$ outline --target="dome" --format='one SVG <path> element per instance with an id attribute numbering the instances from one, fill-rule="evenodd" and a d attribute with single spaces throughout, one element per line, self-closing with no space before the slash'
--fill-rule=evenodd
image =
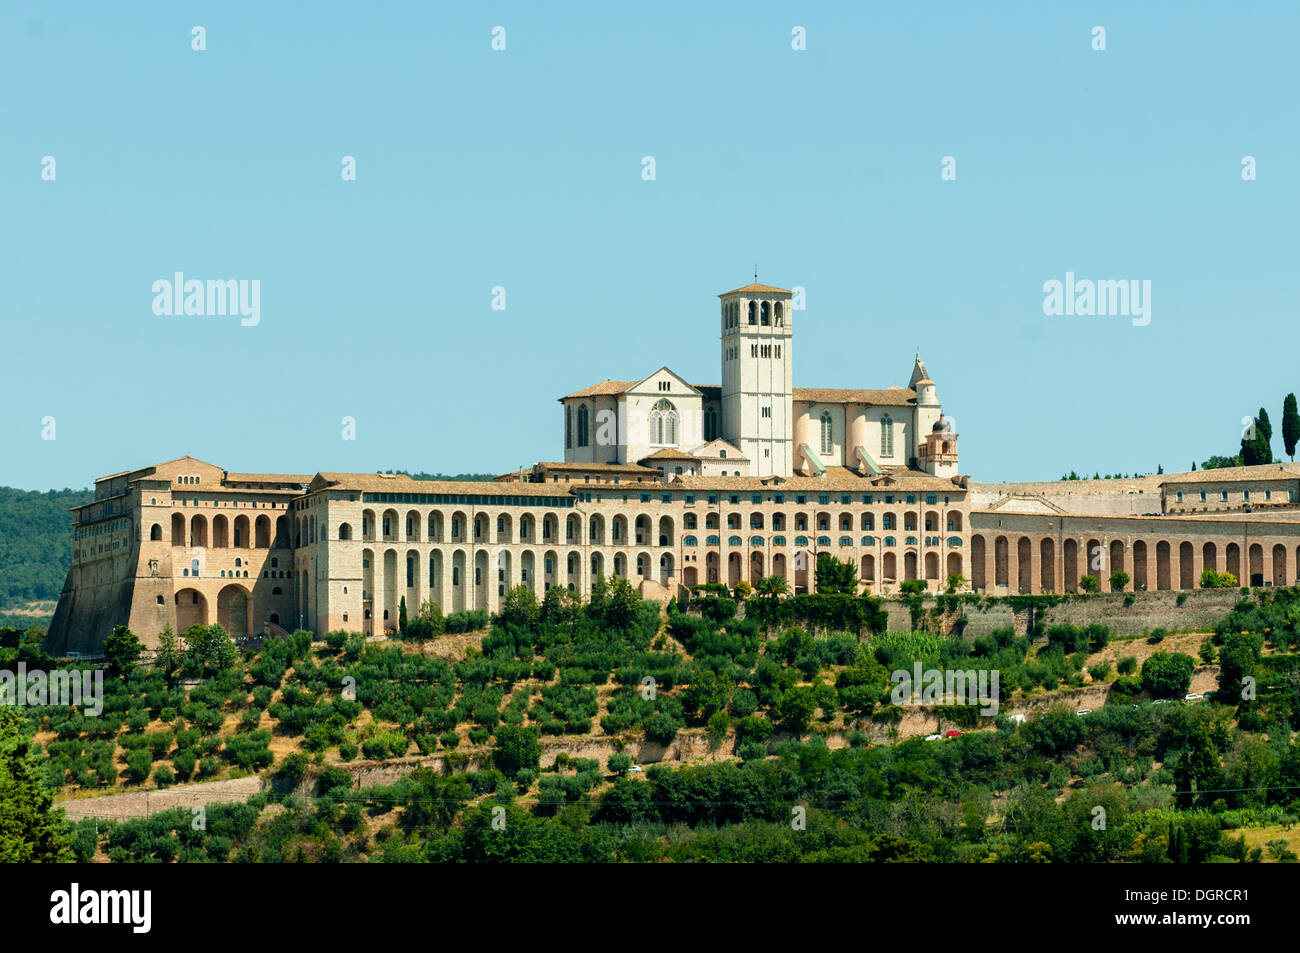
<path id="1" fill-rule="evenodd" d="M 950 426 L 946 418 L 941 417 L 932 425 L 932 432 L 941 432 L 949 430 Z"/>

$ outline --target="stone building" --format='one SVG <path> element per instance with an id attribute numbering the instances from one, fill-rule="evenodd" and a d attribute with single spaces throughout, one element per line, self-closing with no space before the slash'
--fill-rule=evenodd
<path id="1" fill-rule="evenodd" d="M 127 624 L 149 645 L 164 627 L 219 622 L 235 635 L 296 628 L 382 632 L 395 629 L 403 600 L 412 614 L 428 599 L 448 613 L 469 608 L 496 612 L 511 586 L 526 585 L 540 598 L 553 585 L 588 595 L 594 577 L 620 575 L 634 582 L 645 597 L 663 598 L 686 586 L 783 576 L 795 592 L 811 590 L 816 557 L 825 551 L 856 566 L 863 589 L 890 595 L 903 580 L 921 579 L 934 591 L 956 574 L 982 593 L 1074 592 L 1089 573 L 1108 590 L 1112 571 L 1127 572 L 1126 589 L 1195 589 L 1204 567 L 1231 572 L 1245 585 L 1295 585 L 1300 564 L 1299 475 L 1290 465 L 1106 481 L 976 486 L 958 472 L 957 441 L 919 354 L 906 387 L 866 390 L 794 387 L 792 379 L 793 294 L 755 283 L 720 296 L 721 385 L 692 385 L 665 366 L 639 381 L 604 381 L 562 397 L 564 458 L 481 482 L 432 482 L 385 474 L 240 474 L 188 457 L 98 479 L 93 502 L 73 511 L 74 556 L 46 643 L 52 651 L 96 651 L 115 624 Z"/>

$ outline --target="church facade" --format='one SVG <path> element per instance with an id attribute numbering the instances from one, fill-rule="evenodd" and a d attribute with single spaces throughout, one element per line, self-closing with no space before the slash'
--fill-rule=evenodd
<path id="1" fill-rule="evenodd" d="M 233 473 L 190 456 L 97 479 L 94 501 L 73 511 L 73 559 L 46 643 L 51 651 L 96 652 L 115 624 L 126 624 L 151 646 L 162 629 L 219 622 L 234 636 L 297 628 L 381 633 L 395 629 L 403 601 L 410 613 L 431 599 L 446 613 L 466 609 L 497 611 L 510 588 L 523 584 L 540 597 L 553 585 L 587 595 L 596 576 L 623 575 L 647 598 L 666 598 L 700 582 L 734 585 L 775 573 L 796 591 L 811 591 L 817 555 L 827 552 L 856 566 L 862 588 L 885 596 L 915 578 L 935 592 L 955 576 L 982 593 L 1076 591 L 1082 574 L 1100 575 L 1105 590 L 1110 566 L 1128 570 L 1127 589 L 1195 588 L 1202 568 L 1230 569 L 1247 585 L 1295 584 L 1300 563 L 1295 507 L 1300 478 L 1291 470 L 1216 474 L 1203 486 L 1174 474 L 1150 490 L 1158 513 L 1136 515 L 1097 507 L 1119 487 L 1003 493 L 976 488 L 958 470 L 957 441 L 918 353 L 906 385 L 867 390 L 793 386 L 793 295 L 784 289 L 752 284 L 719 296 L 721 385 L 693 385 L 664 365 L 640 381 L 606 380 L 562 396 L 563 457 L 485 482 L 430 482 L 399 475 L 318 472 L 312 475 Z M 1187 512 L 1183 500 L 1239 509 L 1250 512 Z M 1274 509 L 1254 513 L 1251 490 Z"/>

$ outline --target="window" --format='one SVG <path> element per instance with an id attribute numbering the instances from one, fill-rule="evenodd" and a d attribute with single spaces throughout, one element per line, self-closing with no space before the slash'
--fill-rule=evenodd
<path id="1" fill-rule="evenodd" d="M 818 536 L 817 539 L 817 546 L 831 546 L 831 541 L 828 536 Z"/>
<path id="2" fill-rule="evenodd" d="M 886 414 L 882 417 L 881 424 L 881 455 L 884 457 L 892 457 L 894 453 L 894 441 L 893 422 L 890 414 Z"/>
<path id="3" fill-rule="evenodd" d="M 841 536 L 839 539 L 839 545 L 842 547 L 849 547 L 853 546 L 851 537 L 847 536 Z"/>
<path id="4" fill-rule="evenodd" d="M 589 442 L 589 413 L 586 405 L 581 405 L 578 410 L 577 415 L 577 443 L 578 447 L 587 447 Z"/>
<path id="5" fill-rule="evenodd" d="M 1245 490 L 1243 494 L 1243 501 L 1250 501 L 1250 490 Z"/>
<path id="6" fill-rule="evenodd" d="M 673 445 L 677 443 L 677 429 L 678 415 L 673 404 L 666 399 L 660 399 L 654 406 L 649 417 L 651 440 L 651 444 L 664 445 Z"/>
<path id="7" fill-rule="evenodd" d="M 795 536 L 795 546 L 808 546 L 808 538 L 805 536 Z"/>
<path id="8" fill-rule="evenodd" d="M 895 537 L 891 536 L 886 536 L 883 541 L 885 546 L 893 547 L 897 545 Z"/>
<path id="9" fill-rule="evenodd" d="M 786 545 L 786 538 L 780 534 L 772 538 L 772 545 L 776 547 L 782 547 Z"/>
<path id="10" fill-rule="evenodd" d="M 1181 503 L 1183 500 L 1183 494 L 1180 490 L 1176 494 L 1176 501 Z"/>
<path id="11" fill-rule="evenodd" d="M 573 447 L 573 415 L 571 407 L 565 406 L 565 447 L 568 449 Z"/>
<path id="12" fill-rule="evenodd" d="M 728 541 L 728 545 L 734 547 L 739 547 L 743 545 L 743 541 L 741 537 L 737 536 L 731 536 Z"/>
<path id="13" fill-rule="evenodd" d="M 706 545 L 711 546 L 717 546 L 720 544 L 720 540 L 719 536 L 715 535 L 709 535 L 706 540 Z"/>
<path id="14" fill-rule="evenodd" d="M 692 547 L 698 545 L 696 537 L 692 535 L 688 535 L 683 538 L 683 545 Z"/>
<path id="15" fill-rule="evenodd" d="M 752 536 L 750 539 L 750 545 L 753 547 L 762 547 L 764 544 L 764 538 L 761 536 Z"/>
<path id="16" fill-rule="evenodd" d="M 719 451 L 719 459 L 726 459 L 727 452 L 724 448 Z"/>
<path id="17" fill-rule="evenodd" d="M 937 504 L 937 494 L 927 494 L 925 499 L 927 505 L 933 505 Z"/>
<path id="18" fill-rule="evenodd" d="M 1221 501 L 1226 502 L 1228 499 L 1228 493 L 1225 489 L 1225 491 L 1221 491 Z"/>
<path id="19" fill-rule="evenodd" d="M 709 441 L 717 439 L 717 420 L 716 411 L 711 408 L 705 412 L 704 421 L 704 440 Z"/>
<path id="20" fill-rule="evenodd" d="M 829 411 L 824 411 L 820 418 L 820 437 L 821 453 L 826 454 L 831 453 L 833 444 L 833 433 L 832 418 Z"/>
<path id="21" fill-rule="evenodd" d="M 875 545 L 876 541 L 874 537 L 870 535 L 862 536 L 862 546 L 871 546 Z"/>

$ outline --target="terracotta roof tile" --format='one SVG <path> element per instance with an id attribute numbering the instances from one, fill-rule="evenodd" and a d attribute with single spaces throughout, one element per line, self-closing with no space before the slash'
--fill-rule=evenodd
<path id="1" fill-rule="evenodd" d="M 752 283 L 746 286 L 718 295 L 719 298 L 737 294 L 745 293 L 752 294 L 775 294 L 788 295 L 793 293 L 789 290 L 761 284 Z"/>
<path id="2" fill-rule="evenodd" d="M 1161 484 L 1211 483 L 1254 481 L 1272 479 L 1295 479 L 1300 477 L 1300 463 L 1274 463 L 1262 465 L 1237 467 L 1230 467 L 1164 475 Z"/>

